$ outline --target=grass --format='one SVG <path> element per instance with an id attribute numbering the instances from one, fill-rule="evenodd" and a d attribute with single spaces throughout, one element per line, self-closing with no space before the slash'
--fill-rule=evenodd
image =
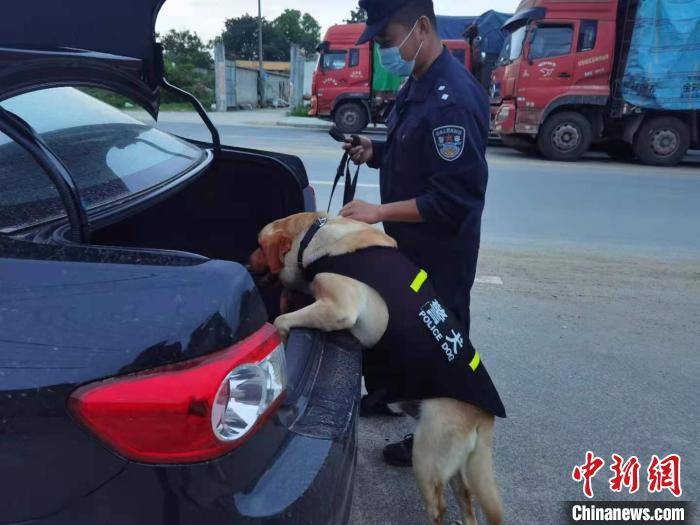
<path id="1" fill-rule="evenodd" d="M 301 105 L 294 108 L 290 111 L 289 115 L 295 117 L 308 117 L 309 107 L 304 105 Z"/>
<path id="2" fill-rule="evenodd" d="M 105 90 L 94 88 L 80 88 L 80 90 L 90 95 L 119 109 L 140 109 L 139 105 L 122 96 Z M 162 102 L 160 105 L 160 111 L 189 112 L 195 111 L 191 103 L 187 102 Z M 200 100 L 207 111 L 210 111 L 210 107 L 206 101 Z"/>
<path id="3" fill-rule="evenodd" d="M 160 106 L 160 111 L 188 112 L 195 111 L 193 105 L 187 102 L 170 102 L 166 103 L 162 103 Z M 205 109 L 210 109 L 205 106 Z"/>

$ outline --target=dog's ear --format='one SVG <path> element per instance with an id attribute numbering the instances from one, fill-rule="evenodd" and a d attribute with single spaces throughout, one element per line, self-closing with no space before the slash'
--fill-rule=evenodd
<path id="1" fill-rule="evenodd" d="M 262 249 L 259 247 L 252 253 L 249 259 L 249 267 L 252 273 L 257 274 L 262 274 L 266 272 L 268 268 L 266 258 Z"/>
<path id="2" fill-rule="evenodd" d="M 277 232 L 261 240 L 261 246 L 266 259 L 267 264 L 272 274 L 279 274 L 283 268 L 284 256 L 291 250 L 292 242 L 292 238 L 288 235 L 282 232 Z"/>

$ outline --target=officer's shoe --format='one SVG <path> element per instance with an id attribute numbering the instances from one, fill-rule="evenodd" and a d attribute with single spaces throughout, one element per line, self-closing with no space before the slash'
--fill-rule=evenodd
<path id="1" fill-rule="evenodd" d="M 390 465 L 400 467 L 412 467 L 412 454 L 414 437 L 413 434 L 407 434 L 401 441 L 387 445 L 383 450 L 384 461 Z"/>

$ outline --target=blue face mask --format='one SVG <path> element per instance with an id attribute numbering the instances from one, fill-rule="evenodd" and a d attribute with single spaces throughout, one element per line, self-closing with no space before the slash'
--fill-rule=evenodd
<path id="1" fill-rule="evenodd" d="M 413 27 L 402 43 L 398 46 L 387 48 L 379 48 L 380 60 L 384 69 L 393 74 L 405 77 L 411 75 L 415 67 L 415 60 L 423 47 L 423 41 L 420 46 L 413 60 L 408 61 L 402 57 L 400 51 L 401 49 L 413 33 L 417 25 L 419 20 L 417 20 Z"/>

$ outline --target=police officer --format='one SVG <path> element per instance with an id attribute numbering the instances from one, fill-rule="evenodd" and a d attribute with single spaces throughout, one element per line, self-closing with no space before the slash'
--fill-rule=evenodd
<path id="1" fill-rule="evenodd" d="M 489 127 L 489 106 L 486 91 L 443 44 L 438 34 L 432 0 L 359 0 L 368 15 L 367 26 L 357 45 L 373 40 L 379 44 L 382 66 L 389 71 L 409 78 L 398 94 L 387 123 L 388 133 L 386 143 L 363 138 L 360 146 L 345 145 L 355 163 L 380 169 L 381 206 L 355 199 L 341 210 L 342 216 L 372 224 L 383 222 L 385 231 L 397 240 L 400 250 L 427 272 L 438 294 L 458 316 L 469 334 L 469 295 L 474 282 L 480 241 L 481 221 L 488 175 L 485 153 Z M 402 442 L 388 445 L 384 451 L 385 460 L 392 465 L 411 465 L 412 436 L 408 435 Z"/>

